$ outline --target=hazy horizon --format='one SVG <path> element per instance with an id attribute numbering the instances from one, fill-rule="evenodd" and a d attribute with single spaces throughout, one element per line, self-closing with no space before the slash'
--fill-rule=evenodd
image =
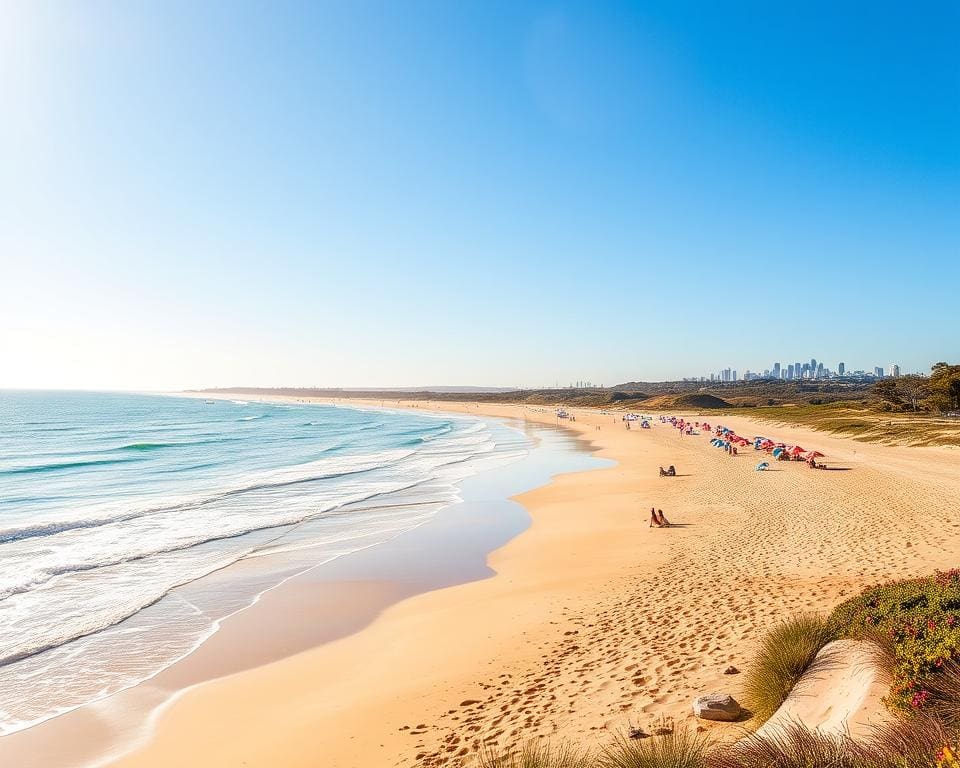
<path id="1" fill-rule="evenodd" d="M 960 72 L 955 58 L 960 6 L 944 2 L 840 8 L 825 2 L 784 9 L 750 1 L 721 9 L 686 3 L 410 3 L 54 2 L 15 0 L 0 5 L 0 164 L 0 261 L 5 281 L 0 313 L 0 388 L 166 391 L 232 386 L 414 387 L 427 380 L 451 386 L 539 387 L 584 380 L 605 384 L 679 379 L 729 368 L 758 370 L 816 356 L 832 368 L 842 359 L 850 370 L 898 363 L 905 374 L 960 357 L 955 328 L 960 327 Z"/>

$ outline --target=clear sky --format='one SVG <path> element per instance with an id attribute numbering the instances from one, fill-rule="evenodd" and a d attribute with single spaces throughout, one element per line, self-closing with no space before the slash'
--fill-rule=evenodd
<path id="1" fill-rule="evenodd" d="M 0 387 L 171 388 L 229 385 L 535 385 L 673 378 L 731 366 L 743 371 L 812 357 L 854 368 L 897 362 L 907 371 L 960 357 L 960 5 L 953 0 L 925 3 L 479 2 L 127 2 L 3 0 L 0 20 Z"/>

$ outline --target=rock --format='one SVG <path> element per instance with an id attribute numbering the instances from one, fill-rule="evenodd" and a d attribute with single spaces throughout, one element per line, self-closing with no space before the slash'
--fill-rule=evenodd
<path id="1" fill-rule="evenodd" d="M 699 697 L 693 702 L 693 711 L 696 717 L 707 720 L 724 721 L 734 721 L 741 715 L 741 708 L 734 698 L 728 694 L 715 693 Z"/>
<path id="2" fill-rule="evenodd" d="M 734 666 L 728 666 L 724 671 L 724 675 L 730 675 L 739 674 L 739 670 Z"/>

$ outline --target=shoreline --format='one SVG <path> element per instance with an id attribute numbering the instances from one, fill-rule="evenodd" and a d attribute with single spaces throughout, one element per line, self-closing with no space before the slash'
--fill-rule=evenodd
<path id="1" fill-rule="evenodd" d="M 721 421 L 749 434 L 755 427 L 824 451 L 830 464 L 848 472 L 813 472 L 797 464 L 754 474 L 752 450 L 733 458 L 710 448 L 705 437 L 680 437 L 668 427 L 626 431 L 616 415 L 572 407 L 578 421 L 567 426 L 595 445 L 597 456 L 619 461 L 615 467 L 565 475 L 517 497 L 533 518 L 531 528 L 488 556 L 497 577 L 422 594 L 391 606 L 358 633 L 276 662 L 189 689 L 160 715 L 152 740 L 114 764 L 139 768 L 174 764 L 287 766 L 420 765 L 454 765 L 479 746 L 509 745 L 544 735 L 593 744 L 630 723 L 646 726 L 656 717 L 688 720 L 691 695 L 711 690 L 736 690 L 736 681 L 721 675 L 727 663 L 743 667 L 756 639 L 780 616 L 803 610 L 823 610 L 875 581 L 925 574 L 955 564 L 960 528 L 948 513 L 960 503 L 960 456 L 945 449 L 880 447 L 795 428 L 771 429 L 739 416 Z M 461 403 L 460 412 L 551 423 L 556 419 L 546 409 Z M 676 529 L 648 531 L 644 512 L 648 501 L 664 508 Z M 677 464 L 678 478 L 657 479 L 656 465 Z M 455 410 L 446 402 L 428 404 L 434 410 Z"/>
<path id="2" fill-rule="evenodd" d="M 529 526 L 528 512 L 511 500 L 506 488 L 512 482 L 514 490 L 550 482 L 550 476 L 536 477 L 536 471 L 522 468 L 533 451 L 553 451 L 559 471 L 563 471 L 562 454 L 570 453 L 570 464 L 585 469 L 593 450 L 570 430 L 543 429 L 557 434 L 547 438 L 552 447 L 542 448 L 543 434 L 526 436 L 531 441 L 526 457 L 482 470 L 458 482 L 462 496 L 423 523 L 384 542 L 329 561 L 301 567 L 254 596 L 251 603 L 220 620 L 219 627 L 192 650 L 148 678 L 107 698 L 90 702 L 0 739 L 0 761 L 26 766 L 62 767 L 106 765 L 150 739 L 151 723 L 190 688 L 293 656 L 363 630 L 391 605 L 421 594 L 496 575 L 486 564 L 488 554 Z M 283 561 L 285 555 L 269 555 L 237 562 L 201 579 L 213 588 L 230 589 L 244 578 L 244 570 L 261 569 L 269 560 Z M 432 567 L 415 563 L 418 548 L 428 551 L 454 547 L 462 557 L 457 562 L 439 561 Z M 485 526 L 471 508 L 481 505 L 498 522 Z M 522 431 L 522 425 L 481 417 L 485 421 Z M 492 496 L 479 503 L 475 497 L 485 494 L 481 485 L 493 484 Z M 460 533 L 466 527 L 475 533 L 469 540 Z M 274 628 L 263 633 L 264 623 Z"/>

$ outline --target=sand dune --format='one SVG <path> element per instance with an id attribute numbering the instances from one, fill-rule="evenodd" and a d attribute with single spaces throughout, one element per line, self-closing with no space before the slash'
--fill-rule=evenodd
<path id="1" fill-rule="evenodd" d="M 868 740 L 875 733 L 874 728 L 890 718 L 881 701 L 889 689 L 889 682 L 876 663 L 876 650 L 867 642 L 845 639 L 832 642 L 822 649 L 811 666 L 804 674 L 777 712 L 757 730 L 757 736 L 770 737 L 788 732 L 791 726 L 799 725 L 832 736 Z"/>

